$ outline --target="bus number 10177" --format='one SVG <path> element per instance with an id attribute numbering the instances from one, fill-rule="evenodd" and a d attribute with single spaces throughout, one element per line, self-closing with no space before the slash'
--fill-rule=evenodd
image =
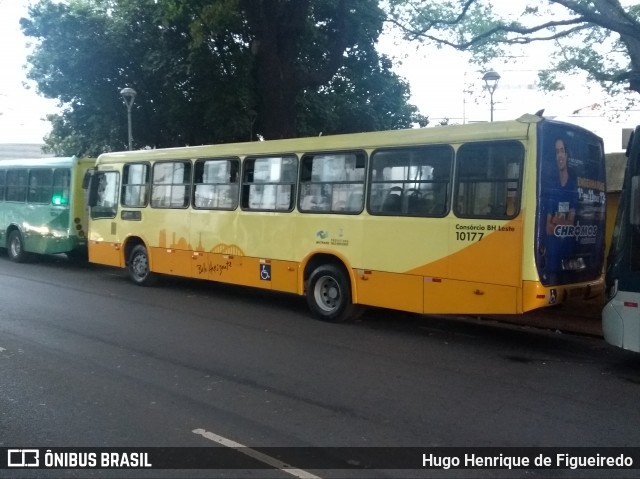
<path id="1" fill-rule="evenodd" d="M 485 233 L 479 232 L 474 232 L 456 231 L 456 240 L 459 241 L 470 241 L 470 242 L 483 240 L 482 239 Z"/>

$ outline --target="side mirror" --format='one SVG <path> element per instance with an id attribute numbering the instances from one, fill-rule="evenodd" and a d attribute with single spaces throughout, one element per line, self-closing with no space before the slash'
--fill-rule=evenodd
<path id="1" fill-rule="evenodd" d="M 84 177 L 83 175 L 82 188 L 83 190 L 87 190 L 89 187 L 91 180 L 91 179 L 95 172 L 95 168 L 91 168 L 86 171 L 85 172 Z"/>
<path id="2" fill-rule="evenodd" d="M 88 207 L 96 207 L 98 200 L 98 188 L 100 183 L 100 179 L 103 175 L 103 174 L 95 172 L 95 170 L 88 170 L 85 175 L 83 182 L 83 189 L 88 190 Z"/>

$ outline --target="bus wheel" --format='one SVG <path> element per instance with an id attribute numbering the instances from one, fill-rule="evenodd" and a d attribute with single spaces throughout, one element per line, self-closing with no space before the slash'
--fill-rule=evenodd
<path id="1" fill-rule="evenodd" d="M 132 250 L 129 256 L 128 263 L 128 272 L 131 279 L 135 284 L 143 286 L 149 286 L 155 283 L 156 275 L 150 271 L 149 266 L 148 255 L 146 249 L 143 245 L 137 245 Z"/>
<path id="2" fill-rule="evenodd" d="M 348 279 L 343 271 L 338 266 L 328 264 L 320 266 L 313 271 L 309 278 L 306 295 L 307 301 L 312 313 L 316 318 L 324 321 L 339 322 L 345 321 L 352 318 L 355 314 L 356 308 L 351 301 L 351 291 Z"/>
<path id="3" fill-rule="evenodd" d="M 20 263 L 25 262 L 28 258 L 28 253 L 24 249 L 24 243 L 21 235 L 19 231 L 14 230 L 9 234 L 8 243 L 8 255 L 11 260 L 15 262 Z"/>

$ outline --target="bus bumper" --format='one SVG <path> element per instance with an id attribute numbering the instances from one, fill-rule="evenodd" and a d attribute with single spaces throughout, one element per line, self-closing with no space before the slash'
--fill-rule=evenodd
<path id="1" fill-rule="evenodd" d="M 545 286 L 538 282 L 534 281 L 525 281 L 523 284 L 523 312 L 560 304 L 569 299 L 583 299 L 585 300 L 600 297 L 604 294 L 604 280 L 597 280 L 595 281 L 567 285 Z"/>

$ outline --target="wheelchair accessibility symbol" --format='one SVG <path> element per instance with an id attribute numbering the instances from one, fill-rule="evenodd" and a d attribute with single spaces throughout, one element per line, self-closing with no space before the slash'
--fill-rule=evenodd
<path id="1" fill-rule="evenodd" d="M 260 267 L 260 279 L 264 281 L 270 281 L 271 279 L 271 265 L 269 264 L 261 264 Z"/>

